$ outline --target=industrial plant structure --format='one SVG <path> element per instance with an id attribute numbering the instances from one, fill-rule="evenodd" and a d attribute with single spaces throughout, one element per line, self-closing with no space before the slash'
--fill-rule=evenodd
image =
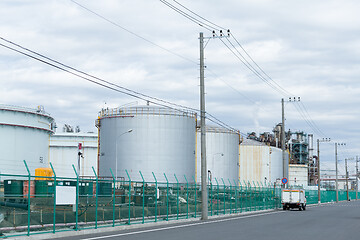
<path id="1" fill-rule="evenodd" d="M 54 129 L 55 125 L 54 120 L 49 114 L 45 112 L 43 107 L 41 105 L 36 109 L 27 108 L 14 106 L 0 105 L 0 143 L 1 147 L 0 164 L 0 172 L 10 174 L 22 174 L 27 173 L 23 160 L 26 160 L 31 174 L 35 174 L 35 169 L 40 168 L 48 167 L 49 159 L 49 151 L 48 151 L 50 135 L 54 133 Z"/>

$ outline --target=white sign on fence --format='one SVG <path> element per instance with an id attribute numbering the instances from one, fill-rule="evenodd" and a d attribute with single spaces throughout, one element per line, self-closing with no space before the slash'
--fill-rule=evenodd
<path id="1" fill-rule="evenodd" d="M 76 204 L 76 186 L 56 186 L 56 205 L 72 205 Z"/>

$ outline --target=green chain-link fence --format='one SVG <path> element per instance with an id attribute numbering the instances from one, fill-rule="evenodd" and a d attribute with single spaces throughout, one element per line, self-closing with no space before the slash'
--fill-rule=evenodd
<path id="1" fill-rule="evenodd" d="M 188 178 L 174 175 L 176 182 L 158 182 L 155 174 L 153 181 L 135 181 L 111 178 L 106 179 L 97 177 L 94 170 L 94 177 L 87 177 L 65 178 L 57 176 L 47 178 L 29 175 L 12 175 L 0 174 L 0 238 L 13 236 L 76 230 L 152 222 L 201 217 L 201 185 L 195 182 L 194 177 Z M 209 216 L 281 208 L 281 186 L 267 185 L 256 182 L 243 182 L 227 179 L 213 179 L 216 181 L 209 181 L 208 189 L 208 210 Z M 335 191 L 322 191 L 322 202 L 335 202 Z M 317 191 L 306 191 L 308 205 L 318 203 Z M 346 191 L 339 191 L 339 200 L 346 200 Z M 355 199 L 355 192 L 350 192 L 351 199 Z"/>

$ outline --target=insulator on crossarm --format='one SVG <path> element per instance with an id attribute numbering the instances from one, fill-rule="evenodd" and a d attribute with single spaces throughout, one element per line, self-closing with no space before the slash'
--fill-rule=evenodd
<path id="1" fill-rule="evenodd" d="M 220 32 L 220 36 L 223 36 L 223 33 L 221 29 Z"/>
<path id="2" fill-rule="evenodd" d="M 215 30 L 212 31 L 213 37 L 215 37 Z"/>
<path id="3" fill-rule="evenodd" d="M 230 30 L 228 28 L 227 32 L 229 38 L 230 36 Z"/>

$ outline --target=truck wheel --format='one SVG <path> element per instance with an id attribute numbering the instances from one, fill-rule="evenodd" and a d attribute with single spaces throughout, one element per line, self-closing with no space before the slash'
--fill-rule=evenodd
<path id="1" fill-rule="evenodd" d="M 302 206 L 300 204 L 299 208 L 299 211 L 302 211 Z"/>
<path id="2" fill-rule="evenodd" d="M 283 210 L 287 210 L 285 204 L 283 207 Z"/>
<path id="3" fill-rule="evenodd" d="M 303 210 L 306 210 L 306 205 L 304 205 L 303 208 Z"/>

